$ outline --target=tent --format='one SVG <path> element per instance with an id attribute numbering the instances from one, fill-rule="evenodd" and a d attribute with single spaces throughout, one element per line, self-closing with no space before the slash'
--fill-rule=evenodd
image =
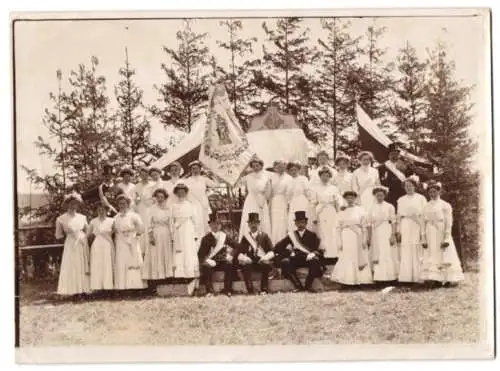
<path id="1" fill-rule="evenodd" d="M 250 128 L 246 134 L 252 151 L 264 162 L 265 166 L 271 166 L 273 162 L 278 159 L 283 159 L 286 161 L 298 161 L 307 166 L 307 156 L 309 149 L 309 144 L 303 132 L 298 125 L 293 115 L 287 115 L 280 113 L 274 105 L 271 105 L 266 113 L 254 117 L 251 122 Z M 189 163 L 199 158 L 201 143 L 203 139 L 206 117 L 203 116 L 193 124 L 191 132 L 185 136 L 181 142 L 173 149 L 151 164 L 153 166 L 164 168 L 174 161 L 179 161 L 186 171 Z"/>

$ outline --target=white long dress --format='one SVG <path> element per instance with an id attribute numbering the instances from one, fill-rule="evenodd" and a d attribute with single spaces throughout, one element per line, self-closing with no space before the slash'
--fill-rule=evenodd
<path id="1" fill-rule="evenodd" d="M 114 244 L 112 238 L 113 222 L 113 218 L 107 217 L 101 220 L 99 217 L 92 220 L 89 227 L 89 234 L 93 234 L 95 237 L 90 250 L 90 285 L 92 290 L 111 290 L 114 288 L 113 277 L 114 257 L 115 253 Z"/>
<path id="2" fill-rule="evenodd" d="M 151 182 L 148 181 L 147 183 L 141 182 L 138 183 L 135 188 L 135 196 L 136 204 L 135 210 L 139 215 L 144 225 L 145 230 L 148 231 L 149 229 L 148 223 L 149 221 L 148 213 L 148 209 L 153 205 L 154 201 L 152 194 Z M 149 243 L 148 236 L 145 232 L 141 237 L 141 251 L 143 254 L 146 250 Z"/>
<path id="3" fill-rule="evenodd" d="M 180 278 L 194 278 L 199 277 L 199 265 L 197 252 L 199 244 L 198 240 L 202 238 L 196 234 L 196 224 L 197 217 L 196 212 L 196 208 L 189 200 L 180 200 L 172 205 L 172 211 L 171 216 L 174 257 L 173 277 Z"/>
<path id="4" fill-rule="evenodd" d="M 334 180 L 334 184 L 336 185 L 339 190 L 341 197 L 344 193 L 348 191 L 353 191 L 353 180 L 352 182 L 353 174 L 347 170 L 343 171 L 339 170 L 336 175 Z"/>
<path id="5" fill-rule="evenodd" d="M 352 190 L 358 193 L 360 204 L 365 210 L 367 213 L 370 208 L 375 202 L 375 198 L 372 193 L 374 187 L 380 185 L 379 175 L 378 170 L 370 166 L 362 166 L 353 172 L 352 179 Z"/>
<path id="6" fill-rule="evenodd" d="M 325 251 L 325 258 L 334 258 L 338 257 L 337 238 L 338 240 L 337 227 L 337 218 L 338 214 L 335 204 L 339 208 L 342 202 L 338 188 L 331 184 L 324 184 L 322 183 L 314 188 L 313 193 L 318 225 L 317 224 L 318 233 L 321 242 L 321 246 Z"/>
<path id="7" fill-rule="evenodd" d="M 116 233 L 115 238 L 115 248 L 116 252 L 115 259 L 115 289 L 119 290 L 132 289 L 140 289 L 146 287 L 146 283 L 142 280 L 141 269 L 143 262 L 138 234 L 144 232 L 143 224 L 139 215 L 130 210 L 125 213 L 119 213 L 115 216 L 114 221 L 113 228 Z"/>
<path id="8" fill-rule="evenodd" d="M 311 201 L 312 197 L 308 179 L 305 176 L 299 175 L 295 177 L 291 177 L 286 189 L 287 197 L 289 205 L 288 220 L 288 231 L 296 231 L 295 220 L 295 212 L 300 211 L 305 211 L 308 219 L 308 229 L 315 231 L 316 227 L 312 224 L 316 218 L 314 208 L 314 206 Z"/>
<path id="9" fill-rule="evenodd" d="M 368 249 L 363 249 L 362 246 L 363 231 L 366 226 L 366 213 L 362 207 L 358 206 L 353 206 L 347 208 L 339 213 L 337 230 L 339 234 L 340 248 L 339 255 L 339 259 L 333 270 L 332 277 L 334 281 L 347 285 L 355 285 L 372 283 L 372 274 L 368 259 Z"/>
<path id="10" fill-rule="evenodd" d="M 439 198 L 436 200 L 430 200 L 424 207 L 423 214 L 425 229 L 425 240 L 427 243 L 427 248 L 423 250 L 423 261 L 421 275 L 421 280 L 430 280 L 442 282 L 458 282 L 463 281 L 464 277 L 460 262 L 453 239 L 451 235 L 451 228 L 453 223 L 452 208 L 449 203 Z M 442 250 L 441 245 L 444 241 L 450 244 Z"/>
<path id="11" fill-rule="evenodd" d="M 185 181 L 180 178 L 172 178 L 166 181 L 162 181 L 162 186 L 167 192 L 169 196 L 167 201 L 167 205 L 170 207 L 176 202 L 178 201 L 178 197 L 173 193 L 173 191 L 176 185 L 180 183 L 185 183 Z"/>
<path id="12" fill-rule="evenodd" d="M 89 272 L 90 274 L 89 249 L 87 239 L 84 231 L 87 226 L 87 221 L 84 215 L 77 213 L 73 215 L 66 213 L 56 218 L 56 226 L 55 235 L 56 239 L 65 238 L 58 283 L 57 293 L 61 295 L 72 295 L 90 292 L 90 281 Z"/>
<path id="13" fill-rule="evenodd" d="M 286 173 L 281 174 L 273 173 L 271 176 L 271 200 L 270 204 L 271 228 L 271 241 L 275 244 L 286 236 L 288 231 L 288 203 L 286 193 L 288 183 L 290 182 L 291 176 Z"/>
<path id="14" fill-rule="evenodd" d="M 197 210 L 197 214 L 199 217 L 196 228 L 198 236 L 203 236 L 209 231 L 208 225 L 209 215 L 212 213 L 207 193 L 208 187 L 213 187 L 217 184 L 210 179 L 201 175 L 196 176 L 191 176 L 185 180 L 189 189 L 188 196 L 188 200 L 191 201 Z"/>
<path id="15" fill-rule="evenodd" d="M 422 251 L 421 237 L 423 225 L 423 211 L 427 201 L 423 195 L 415 193 L 412 195 L 405 195 L 399 198 L 397 205 L 398 215 L 397 213 L 399 233 L 401 234 L 400 257 L 399 273 L 398 280 L 402 282 L 420 282 Z"/>
<path id="16" fill-rule="evenodd" d="M 130 198 L 131 202 L 130 207 L 133 208 L 135 207 L 136 197 L 135 189 L 136 185 L 135 184 L 130 182 L 127 184 L 121 182 L 117 184 L 117 187 L 121 189 L 126 196 Z"/>
<path id="17" fill-rule="evenodd" d="M 155 245 L 149 243 L 145 252 L 144 261 L 142 268 L 142 278 L 146 280 L 155 280 L 164 279 L 169 277 L 173 277 L 173 260 L 172 237 L 170 232 L 171 222 L 171 212 L 165 204 L 162 208 L 157 203 L 149 209 L 148 232 L 145 234 L 149 237 L 149 233 L 153 233 Z"/>
<path id="18" fill-rule="evenodd" d="M 248 192 L 243 206 L 239 234 L 239 242 L 248 231 L 248 226 L 247 222 L 249 213 L 259 213 L 260 227 L 262 231 L 269 235 L 271 234 L 271 228 L 270 213 L 267 198 L 270 194 L 270 174 L 264 171 L 257 172 L 259 173 L 253 172 L 248 174 L 244 177 L 243 182 L 246 186 Z"/>
<path id="19" fill-rule="evenodd" d="M 395 209 L 393 205 L 384 201 L 381 203 L 376 202 L 370 209 L 367 220 L 368 224 L 371 228 L 370 255 L 373 268 L 374 281 L 392 281 L 398 279 L 398 248 L 396 244 L 390 245 L 390 238 L 392 234 L 392 227 L 396 220 Z"/>

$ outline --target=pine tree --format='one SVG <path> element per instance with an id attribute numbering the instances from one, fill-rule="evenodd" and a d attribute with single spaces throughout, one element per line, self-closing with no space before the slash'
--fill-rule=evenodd
<path id="1" fill-rule="evenodd" d="M 235 115 L 245 131 L 247 130 L 249 123 L 249 117 L 257 111 L 250 106 L 250 102 L 255 102 L 258 98 L 260 94 L 256 86 L 253 82 L 254 73 L 256 69 L 261 64 L 260 59 L 255 59 L 251 60 L 244 58 L 253 53 L 253 45 L 258 39 L 254 37 L 246 39 L 239 37 L 239 33 L 243 28 L 243 24 L 241 20 L 236 20 L 228 19 L 220 22 L 221 26 L 227 29 L 229 38 L 225 41 L 217 41 L 219 46 L 229 52 L 230 58 L 230 62 L 228 68 L 218 67 L 223 76 L 218 80 L 226 84 L 229 97 L 233 105 Z"/>
<path id="2" fill-rule="evenodd" d="M 323 29 L 328 32 L 325 39 L 318 39 L 321 52 L 321 65 L 319 69 L 319 84 L 316 90 L 315 99 L 318 108 L 321 113 L 322 125 L 325 131 L 331 133 L 329 146 L 333 145 L 333 152 L 334 158 L 339 150 L 348 154 L 354 150 L 352 134 L 345 130 L 353 126 L 356 118 L 355 109 L 356 94 L 353 89 L 352 76 L 358 69 L 357 61 L 359 49 L 359 38 L 352 38 L 350 34 L 350 23 L 334 18 L 323 18 L 321 22 Z"/>
<path id="3" fill-rule="evenodd" d="M 176 36 L 178 43 L 177 51 L 164 45 L 163 49 L 168 56 L 169 62 L 161 64 L 161 69 L 166 73 L 166 81 L 159 86 L 154 85 L 159 93 L 159 105 L 153 105 L 150 109 L 151 113 L 159 118 L 165 126 L 171 125 L 185 131 L 190 132 L 192 124 L 197 120 L 204 111 L 208 97 L 208 82 L 210 78 L 209 67 L 209 50 L 205 43 L 207 33 L 197 34 L 192 28 L 194 20 L 186 19 L 183 22 L 183 29 L 177 32 Z"/>
<path id="4" fill-rule="evenodd" d="M 305 135 L 316 142 L 321 133 L 318 118 L 312 114 L 313 104 L 314 88 L 317 82 L 313 76 L 311 67 L 318 57 L 317 51 L 309 46 L 309 29 L 302 26 L 300 18 L 292 17 L 288 18 L 278 18 L 272 28 L 264 21 L 262 26 L 267 36 L 267 42 L 272 45 L 272 49 L 263 45 L 263 67 L 255 77 L 254 83 L 256 87 L 263 90 L 273 98 L 283 111 L 296 115 L 298 122 L 302 125 Z M 260 101 L 253 107 L 262 108 Z"/>
<path id="5" fill-rule="evenodd" d="M 416 154 L 422 154 L 422 142 L 427 136 L 428 132 L 425 126 L 425 117 L 427 108 L 427 104 L 425 90 L 425 77 L 426 63 L 420 61 L 415 48 L 407 42 L 404 48 L 400 49 L 397 59 L 398 65 L 398 69 L 400 77 L 395 81 L 393 89 L 396 94 L 397 98 L 391 106 L 391 111 L 394 118 L 394 123 L 397 127 L 399 132 L 405 135 L 405 141 L 408 145 L 409 150 Z"/>
<path id="6" fill-rule="evenodd" d="M 144 107 L 142 103 L 143 91 L 137 87 L 133 80 L 135 74 L 135 70 L 131 68 L 128 57 L 128 52 L 125 48 L 125 66 L 119 69 L 119 74 L 122 78 L 115 88 L 115 94 L 118 105 L 117 111 L 115 115 L 115 119 L 118 124 L 117 149 L 118 158 L 121 163 L 135 170 L 139 166 L 148 164 L 154 159 L 159 157 L 163 152 L 159 146 L 151 144 L 151 124 L 143 112 Z"/>
<path id="7" fill-rule="evenodd" d="M 443 198 L 454 207 L 454 236 L 457 243 L 461 240 L 465 245 L 463 250 L 473 252 L 477 250 L 479 224 L 478 219 L 479 202 L 478 173 L 471 168 L 471 160 L 477 149 L 477 144 L 470 138 L 469 129 L 472 121 L 471 110 L 472 106 L 469 100 L 469 95 L 473 87 L 463 85 L 455 79 L 455 64 L 447 58 L 447 46 L 439 42 L 434 50 L 429 51 L 427 83 L 425 89 L 428 104 L 426 126 L 432 132 L 425 148 L 438 163 L 443 172 L 441 178 L 444 189 Z"/>
<path id="8" fill-rule="evenodd" d="M 386 64 L 383 59 L 387 51 L 386 49 L 379 46 L 380 40 L 387 30 L 386 27 L 378 27 L 374 18 L 372 23 L 368 28 L 365 34 L 365 45 L 361 47 L 361 57 L 366 61 L 358 70 L 354 77 L 354 85 L 359 97 L 359 103 L 372 119 L 385 118 L 389 111 L 388 105 L 390 101 L 389 95 L 392 84 L 391 74 L 394 68 L 393 62 Z M 380 124 L 384 127 L 386 127 L 385 119 Z"/>

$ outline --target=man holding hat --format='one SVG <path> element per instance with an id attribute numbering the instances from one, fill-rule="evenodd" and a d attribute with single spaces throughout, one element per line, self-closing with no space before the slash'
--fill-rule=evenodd
<path id="1" fill-rule="evenodd" d="M 306 228 L 308 220 L 305 211 L 297 211 L 295 214 L 295 223 L 297 230 L 288 232 L 288 236 L 281 240 L 275 247 L 276 254 L 280 260 L 282 271 L 285 277 L 291 281 L 297 290 L 303 291 L 316 292 L 312 287 L 314 279 L 320 277 L 323 273 L 323 266 L 322 262 L 323 256 L 323 251 L 319 249 L 320 244 L 320 240 L 317 235 Z M 297 269 L 306 266 L 309 270 L 305 282 L 304 287 L 296 274 Z"/>
<path id="2" fill-rule="evenodd" d="M 258 213 L 248 213 L 248 224 L 249 230 L 244 234 L 237 252 L 236 257 L 242 271 L 248 294 L 254 294 L 254 289 L 251 277 L 252 271 L 257 271 L 261 273 L 261 294 L 268 293 L 268 287 L 269 275 L 273 266 L 274 253 L 273 245 L 270 238 L 266 233 L 259 230 L 260 222 Z"/>
<path id="3" fill-rule="evenodd" d="M 221 226 L 216 213 L 211 213 L 209 217 L 208 223 L 210 230 L 202 239 L 198 253 L 200 268 L 200 282 L 205 285 L 208 297 L 214 294 L 213 283 L 213 271 L 219 269 L 224 271 L 224 288 L 223 293 L 229 296 L 232 296 L 232 278 L 235 271 L 234 256 L 234 252 L 237 248 L 237 244 L 221 230 Z"/>
<path id="4" fill-rule="evenodd" d="M 114 205 L 115 205 L 116 197 L 123 192 L 120 188 L 116 186 L 114 179 L 114 168 L 108 164 L 104 164 L 103 167 L 103 176 L 104 180 L 98 187 L 99 198 L 102 204 L 104 204 L 107 208 L 107 214 L 112 217 L 117 214 L 117 210 Z"/>
<path id="5" fill-rule="evenodd" d="M 406 171 L 401 168 L 399 158 L 400 148 L 398 143 L 391 143 L 388 147 L 388 157 L 390 158 L 378 167 L 380 181 L 382 185 L 388 188 L 388 194 L 385 200 L 397 208 L 397 200 L 405 194 L 404 186 L 404 182 L 407 177 L 411 175 L 411 172 Z"/>

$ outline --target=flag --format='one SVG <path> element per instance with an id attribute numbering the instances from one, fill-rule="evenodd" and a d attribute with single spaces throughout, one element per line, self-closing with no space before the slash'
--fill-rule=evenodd
<path id="1" fill-rule="evenodd" d="M 199 159 L 208 170 L 231 186 L 235 185 L 244 170 L 248 165 L 254 153 L 250 148 L 248 140 L 244 132 L 238 122 L 231 108 L 227 92 L 223 85 L 216 85 L 210 93 L 208 110 L 201 147 Z"/>
<path id="2" fill-rule="evenodd" d="M 388 146 L 393 142 L 387 136 L 358 104 L 356 104 L 356 112 L 358 120 L 358 125 L 359 137 L 363 150 L 368 150 L 372 152 L 377 162 L 382 163 L 388 159 Z M 426 169 L 433 170 L 433 164 L 428 160 L 410 153 L 407 151 L 402 149 L 400 153 L 402 157 L 407 159 L 411 162 Z"/>

